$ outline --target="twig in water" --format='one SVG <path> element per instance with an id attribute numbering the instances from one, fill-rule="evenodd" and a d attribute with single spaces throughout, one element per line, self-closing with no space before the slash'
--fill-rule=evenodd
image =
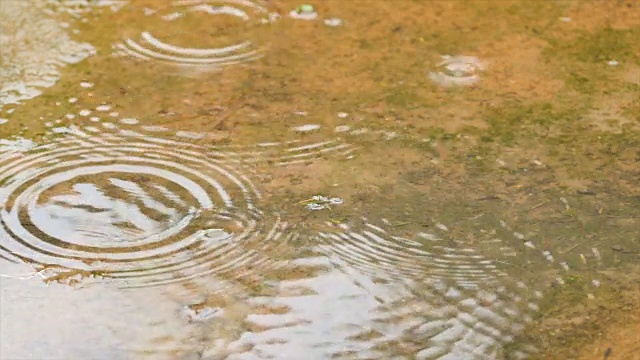
<path id="1" fill-rule="evenodd" d="M 561 254 L 565 254 L 570 252 L 579 246 L 583 244 L 588 241 L 582 241 L 584 242 L 580 242 L 565 250 L 561 251 L 558 252 Z"/>
<path id="2" fill-rule="evenodd" d="M 549 203 L 549 201 L 545 201 L 543 202 L 538 204 L 526 210 L 527 211 L 531 211 L 536 209 Z"/>

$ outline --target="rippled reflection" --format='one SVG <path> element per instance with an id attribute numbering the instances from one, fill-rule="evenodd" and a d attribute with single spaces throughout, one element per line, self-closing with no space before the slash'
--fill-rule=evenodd
<path id="1" fill-rule="evenodd" d="M 154 61 L 182 67 L 203 70 L 216 70 L 229 65 L 242 63 L 260 58 L 263 52 L 262 47 L 255 45 L 253 41 L 243 38 L 244 33 L 253 27 L 269 21 L 268 10 L 257 2 L 246 0 L 184 0 L 173 2 L 169 8 L 156 9 L 148 8 L 144 9 L 146 16 L 157 18 L 160 26 L 173 29 L 174 33 L 183 29 L 188 29 L 189 24 L 193 24 L 193 16 L 210 16 L 205 23 L 220 27 L 221 31 L 213 35 L 215 46 L 209 46 L 198 44 L 181 44 L 167 37 L 161 38 L 153 34 L 151 29 L 143 29 L 138 36 L 129 38 L 120 43 L 114 45 L 115 53 L 140 59 L 146 61 Z M 190 39 L 207 39 L 203 34 L 198 36 L 191 36 Z M 235 20 L 233 25 L 227 21 L 226 17 Z M 232 35 L 229 29 L 233 29 Z M 189 29 L 193 32 L 198 30 Z"/>
<path id="2" fill-rule="evenodd" d="M 265 261 L 259 250 L 278 237 L 282 226 L 277 218 L 264 216 L 253 204 L 260 195 L 245 175 L 222 160 L 185 148 L 179 149 L 176 142 L 170 150 L 161 145 L 145 141 L 127 141 L 122 137 L 91 137 L 80 131 L 74 131 L 71 136 L 66 136 L 49 145 L 26 152 L 5 154 L 0 161 L 2 212 L 2 235 L 13 240 L 3 246 L 11 255 L 48 266 L 54 265 L 134 282 L 158 283 L 210 273 L 228 272 L 250 263 L 257 267 Z"/>
<path id="3" fill-rule="evenodd" d="M 243 318 L 248 330 L 206 352 L 227 354 L 227 359 L 295 359 L 302 352 L 315 359 L 384 359 L 388 358 L 449 359 L 495 359 L 505 356 L 504 349 L 535 315 L 542 294 L 533 287 L 517 280 L 518 274 L 509 274 L 498 258 L 490 259 L 467 247 L 443 230 L 441 235 L 418 233 L 412 238 L 403 238 L 392 235 L 379 226 L 364 222 L 351 228 L 321 233 L 298 244 L 309 251 L 309 255 L 294 259 L 267 280 L 268 290 L 248 299 Z M 512 351 L 511 358 L 525 357 L 534 350 L 526 348 Z M 505 252 L 503 245 L 492 242 L 499 252 Z M 437 242 L 449 244 L 444 247 Z"/>
<path id="4" fill-rule="evenodd" d="M 52 86 L 59 80 L 61 68 L 69 64 L 78 63 L 96 52 L 90 44 L 73 41 L 59 22 L 47 16 L 42 2 L 16 1 L 3 1 L 0 7 L 0 79 L 0 110 L 7 104 L 19 104 L 26 100 L 33 98 L 41 94 L 43 88 Z"/>

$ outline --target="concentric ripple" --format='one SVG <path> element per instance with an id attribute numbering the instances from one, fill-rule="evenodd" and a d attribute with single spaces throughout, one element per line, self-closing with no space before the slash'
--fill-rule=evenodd
<path id="1" fill-rule="evenodd" d="M 330 224 L 316 235 L 312 246 L 336 266 L 345 269 L 353 269 L 358 275 L 370 279 L 374 290 L 382 284 L 401 289 L 391 291 L 408 293 L 396 298 L 386 299 L 380 294 L 380 306 L 371 311 L 376 314 L 372 324 L 368 323 L 359 334 L 352 334 L 351 339 L 367 339 L 369 344 L 357 346 L 364 349 L 391 349 L 389 353 L 377 352 L 370 357 L 383 358 L 405 351 L 420 359 L 462 359 L 527 358 L 535 349 L 526 345 L 518 349 L 512 347 L 508 356 L 505 349 L 535 316 L 544 293 L 552 281 L 561 285 L 565 282 L 561 273 L 570 271 L 572 261 L 560 252 L 541 248 L 540 239 L 533 239 L 512 229 L 504 220 L 486 220 L 481 216 L 454 229 L 436 221 L 422 221 L 421 225 L 425 230 L 399 234 L 388 221 L 383 220 L 377 225 L 367 220 L 338 225 Z M 592 250 L 596 261 L 600 260 L 599 250 L 595 246 Z M 351 358 L 348 352 L 332 358 Z M 599 283 L 595 278 L 592 285 L 597 287 Z M 386 293 L 378 289 L 371 292 Z"/>
<path id="2" fill-rule="evenodd" d="M 420 232 L 411 237 L 398 236 L 388 232 L 381 227 L 370 223 L 365 219 L 361 228 L 355 229 L 347 225 L 332 225 L 337 231 L 322 231 L 318 233 L 318 249 L 327 255 L 341 259 L 368 274 L 374 276 L 384 274 L 397 280 L 416 279 L 453 283 L 460 287 L 474 288 L 491 280 L 508 275 L 497 263 L 489 259 L 480 251 L 462 241 L 458 241 L 449 234 L 446 225 L 437 223 L 432 226 L 433 230 Z M 502 248 L 503 254 L 512 252 L 508 246 L 497 245 Z"/>
<path id="3" fill-rule="evenodd" d="M 377 226 L 365 220 L 360 224 L 335 227 L 334 231 L 324 231 L 310 238 L 310 247 L 314 249 L 309 257 L 291 260 L 286 266 L 286 274 L 296 274 L 290 279 L 276 281 L 276 295 L 254 298 L 255 312 L 247 317 L 254 330 L 241 336 L 226 348 L 238 350 L 237 358 L 262 358 L 293 354 L 298 349 L 306 349 L 312 358 L 330 359 L 496 359 L 505 358 L 506 348 L 531 320 L 538 310 L 538 303 L 542 294 L 492 258 L 456 239 L 445 225 L 434 223 L 434 231 L 416 233 L 412 236 L 395 236 L 396 231 L 384 229 L 389 225 Z M 511 350 L 508 358 L 524 358 L 536 349 L 525 347 Z M 498 251 L 509 251 L 496 241 Z M 291 332 L 297 336 L 282 336 Z"/>
<path id="4" fill-rule="evenodd" d="M 26 152 L 8 152 L 0 156 L 0 236 L 3 256 L 71 272 L 86 272 L 106 278 L 125 280 L 124 286 L 142 286 L 176 281 L 211 273 L 222 276 L 238 276 L 271 264 L 266 252 L 282 234 L 285 224 L 276 217 L 265 216 L 254 204 L 260 195 L 246 175 L 226 162 L 199 149 L 174 142 L 170 146 L 141 137 L 136 138 L 117 135 L 90 136 L 77 129 L 46 146 L 40 146 Z"/>
<path id="5" fill-rule="evenodd" d="M 257 26 L 270 20 L 267 9 L 256 2 L 247 0 L 184 0 L 173 2 L 169 8 L 160 10 L 144 8 L 145 15 L 159 19 L 159 25 L 157 30 L 145 29 L 134 37 L 128 38 L 122 42 L 114 45 L 115 54 L 129 56 L 148 61 L 154 61 L 182 67 L 204 70 L 215 70 L 226 66 L 255 60 L 261 57 L 263 49 L 247 39 L 237 37 L 251 30 L 251 26 Z M 188 28 L 189 40 L 197 39 L 204 42 L 209 37 L 214 38 L 213 44 L 186 44 L 175 38 L 175 34 L 182 30 Z M 166 28 L 170 30 L 169 35 L 163 36 L 157 35 Z M 193 21 L 198 17 L 203 15 L 208 16 L 200 21 Z M 207 36 L 206 32 L 211 32 L 212 27 L 218 29 Z M 202 24 L 203 28 L 199 29 L 195 24 Z M 233 20 L 234 24 L 228 22 Z"/>

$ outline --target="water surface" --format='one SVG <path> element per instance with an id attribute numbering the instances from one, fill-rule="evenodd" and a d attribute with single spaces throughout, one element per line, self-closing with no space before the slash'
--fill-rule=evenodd
<path id="1" fill-rule="evenodd" d="M 330 1 L 313 4 L 313 14 L 288 1 L 211 0 L 145 1 L 6 0 L 1 3 L 0 124 L 0 359 L 301 359 L 407 359 L 507 359 L 603 357 L 607 351 L 621 358 L 640 345 L 629 338 L 638 315 L 636 266 L 640 250 L 640 193 L 637 185 L 640 55 L 634 41 L 640 34 L 640 8 L 633 2 L 510 2 Z"/>

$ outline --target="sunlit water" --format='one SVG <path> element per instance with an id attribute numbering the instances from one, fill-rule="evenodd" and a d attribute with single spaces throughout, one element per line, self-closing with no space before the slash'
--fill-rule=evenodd
<path id="1" fill-rule="evenodd" d="M 514 342 L 539 314 L 541 304 L 551 288 L 571 282 L 576 271 L 590 282 L 585 292 L 591 294 L 601 284 L 596 269 L 605 268 L 620 250 L 604 244 L 618 231 L 633 239 L 639 234 L 635 215 L 616 222 L 593 214 L 604 204 L 562 195 L 560 190 L 531 191 L 516 210 L 492 205 L 497 196 L 469 196 L 466 189 L 496 178 L 457 179 L 437 189 L 437 173 L 456 162 L 442 164 L 430 152 L 439 151 L 436 143 L 412 131 L 412 126 L 367 126 L 366 114 L 337 112 L 328 119 L 298 109 L 286 125 L 266 123 L 248 137 L 195 125 L 162 123 L 171 111 L 144 117 L 136 112 L 148 99 L 134 99 L 124 109 L 118 98 L 94 98 L 104 82 L 88 77 L 32 122 L 44 130 L 36 140 L 8 135 L 0 141 L 0 358 L 17 359 L 524 359 L 536 353 L 535 345 Z M 167 74 L 191 75 L 247 65 L 269 56 L 268 29 L 282 21 L 270 3 L 246 0 L 147 2 L 51 0 L 32 9 L 17 1 L 2 3 L 0 19 L 14 19 L 15 23 L 3 25 L 0 106 L 13 105 L 4 122 L 9 124 L 18 105 L 59 81 L 61 68 L 96 54 L 94 46 L 70 39 L 71 25 L 60 21 L 61 14 L 84 24 L 104 10 L 116 18 L 119 11 L 140 21 L 123 24 L 126 30 L 97 56 L 143 66 L 156 66 Z M 480 84 L 492 68 L 475 56 L 443 55 L 420 74 L 435 87 L 465 89 Z M 528 169 L 554 174 L 559 170 L 514 154 L 511 165 L 497 157 L 491 171 L 507 168 L 511 183 L 528 179 Z M 374 184 L 387 174 L 396 180 L 386 193 L 358 195 L 363 181 Z M 334 29 L 350 22 L 325 24 L 319 15 L 301 17 L 295 8 L 287 20 Z M 637 215 L 633 204 L 614 194 L 607 205 Z M 409 147 L 424 149 L 410 168 L 401 161 L 415 153 Z M 562 237 L 580 238 L 573 247 L 563 243 Z M 564 220 L 567 215 L 585 218 L 580 224 Z M 34 29 L 18 28 L 22 23 L 34 24 Z"/>

